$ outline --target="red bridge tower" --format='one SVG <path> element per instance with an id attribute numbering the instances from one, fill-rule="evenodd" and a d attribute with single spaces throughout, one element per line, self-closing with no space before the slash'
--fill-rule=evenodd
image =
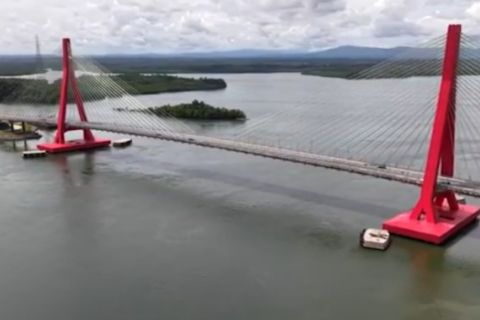
<path id="1" fill-rule="evenodd" d="M 71 85 L 73 99 L 77 107 L 79 117 L 81 122 L 88 122 L 83 102 L 83 99 L 76 80 L 74 67 L 72 61 L 72 53 L 70 43 L 70 39 L 66 38 L 62 41 L 63 46 L 62 79 L 60 90 L 60 96 L 59 109 L 57 117 L 57 130 L 53 143 L 44 143 L 37 146 L 38 149 L 53 153 L 84 150 L 110 146 L 110 140 L 106 139 L 98 139 L 94 137 L 90 129 L 86 128 L 81 129 L 65 125 L 66 120 L 67 106 L 69 98 L 69 85 Z M 83 130 L 83 139 L 66 141 L 65 136 L 65 132 L 74 130 Z"/>
<path id="2" fill-rule="evenodd" d="M 392 233 L 437 244 L 443 243 L 447 239 L 456 234 L 466 226 L 475 220 L 480 213 L 480 208 L 459 203 L 453 191 L 438 183 L 439 170 L 441 165 L 441 175 L 445 177 L 453 177 L 454 169 L 455 114 L 456 104 L 456 77 L 458 61 L 460 51 L 461 25 L 450 25 L 448 29 L 443 66 L 443 71 L 429 148 L 426 163 L 423 181 L 418 201 L 414 208 L 410 211 L 399 214 L 383 223 L 383 227 Z"/>

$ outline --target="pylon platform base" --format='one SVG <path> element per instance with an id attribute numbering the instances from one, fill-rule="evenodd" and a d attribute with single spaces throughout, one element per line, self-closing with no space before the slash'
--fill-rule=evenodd
<path id="1" fill-rule="evenodd" d="M 86 141 L 81 139 L 79 140 L 75 140 L 67 141 L 64 143 L 45 143 L 37 145 L 38 150 L 44 150 L 49 153 L 57 153 L 79 151 L 108 147 L 112 141 L 108 139 L 96 139 L 92 141 Z"/>
<path id="2" fill-rule="evenodd" d="M 387 230 L 391 233 L 397 235 L 436 244 L 442 244 L 448 239 L 457 234 L 463 229 L 471 223 L 475 221 L 480 214 L 480 207 L 459 204 L 459 210 L 452 212 L 439 209 L 437 210 L 439 218 L 437 223 L 432 223 L 425 220 L 418 220 L 410 219 L 411 211 L 407 212 L 401 213 L 388 220 L 384 221 L 383 228 Z"/>

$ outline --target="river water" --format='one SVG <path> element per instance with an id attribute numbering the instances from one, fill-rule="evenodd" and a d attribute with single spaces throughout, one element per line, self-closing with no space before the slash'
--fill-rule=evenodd
<path id="1" fill-rule="evenodd" d="M 442 248 L 396 237 L 387 252 L 369 251 L 358 247 L 358 236 L 362 228 L 381 225 L 382 220 L 413 206 L 418 188 L 387 181 L 249 156 L 149 139 L 135 138 L 131 148 L 61 155 L 30 161 L 21 160 L 22 143 L 1 145 L 0 224 L 0 319 L 364 319 L 477 319 L 480 315 L 480 306 L 477 297 L 480 280 L 480 232 L 475 226 L 464 236 Z M 331 80 L 292 74 L 224 75 L 229 87 L 222 91 L 179 93 L 140 97 L 145 103 L 158 104 L 184 102 L 197 98 L 212 104 L 237 107 L 246 111 L 251 120 L 278 107 L 290 105 L 308 96 L 311 101 L 326 97 L 325 87 Z M 241 130 L 234 124 L 203 124 L 196 129 L 210 135 Z M 98 133 L 115 139 L 119 135 Z M 48 140 L 52 134 L 47 132 L 44 138 Z"/>

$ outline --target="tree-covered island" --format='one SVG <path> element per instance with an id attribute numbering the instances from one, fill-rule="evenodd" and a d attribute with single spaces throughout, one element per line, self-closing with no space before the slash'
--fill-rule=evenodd
<path id="1" fill-rule="evenodd" d="M 116 108 L 115 111 L 128 112 L 139 112 L 151 114 L 160 117 L 173 117 L 181 119 L 198 120 L 246 120 L 246 116 L 243 111 L 236 109 L 229 109 L 222 107 L 214 107 L 202 101 L 194 100 L 190 103 L 185 103 L 174 105 L 166 105 L 158 107 L 151 107 L 144 109 L 134 109 Z"/>
<path id="2" fill-rule="evenodd" d="M 153 94 L 169 92 L 194 91 L 203 90 L 215 90 L 227 88 L 226 82 L 222 79 L 199 78 L 199 79 L 180 77 L 168 75 L 146 75 L 130 73 L 110 76 L 104 75 L 83 75 L 78 78 L 78 84 L 84 100 L 89 101 L 118 97 L 124 94 L 138 95 L 139 94 Z M 0 81 L 0 103 L 23 103 L 54 104 L 58 102 L 59 98 L 59 94 L 60 80 L 50 83 L 42 79 L 1 78 Z"/>

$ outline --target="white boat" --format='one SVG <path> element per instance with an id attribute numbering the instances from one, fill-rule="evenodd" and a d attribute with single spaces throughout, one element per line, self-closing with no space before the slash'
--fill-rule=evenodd
<path id="1" fill-rule="evenodd" d="M 466 204 L 466 199 L 463 195 L 455 194 L 456 199 L 459 204 Z"/>
<path id="2" fill-rule="evenodd" d="M 384 250 L 388 249 L 388 248 L 391 243 L 391 238 L 390 234 L 387 230 L 379 229 L 369 228 L 361 231 L 360 237 L 360 246 L 366 248 L 380 250 Z"/>
<path id="3" fill-rule="evenodd" d="M 132 144 L 132 139 L 130 138 L 126 138 L 124 139 L 120 139 L 112 142 L 112 145 L 115 147 L 124 147 L 128 146 Z"/>
<path id="4" fill-rule="evenodd" d="M 37 158 L 44 157 L 47 155 L 46 151 L 40 150 L 33 150 L 29 151 L 24 151 L 22 154 L 24 159 L 25 158 Z"/>

